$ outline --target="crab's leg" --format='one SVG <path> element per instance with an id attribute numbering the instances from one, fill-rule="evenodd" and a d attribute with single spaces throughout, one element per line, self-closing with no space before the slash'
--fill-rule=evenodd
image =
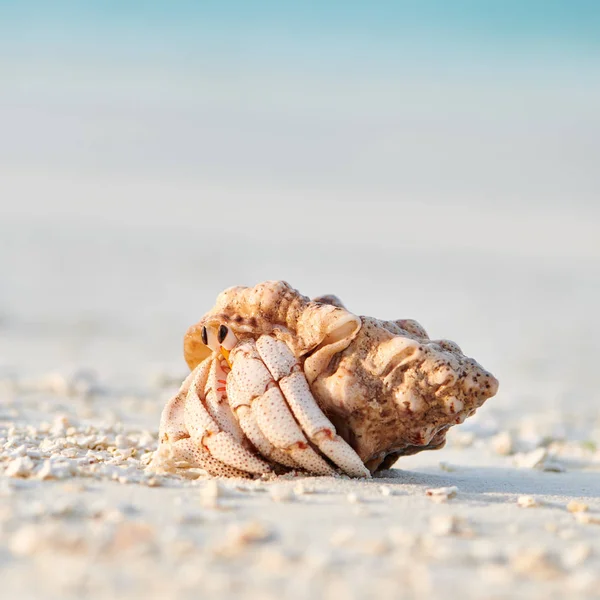
<path id="1" fill-rule="evenodd" d="M 151 471 L 161 470 L 164 464 L 176 461 L 184 461 L 194 467 L 198 467 L 215 476 L 239 477 L 248 477 L 248 474 L 223 463 L 212 457 L 206 449 L 197 445 L 191 440 L 185 424 L 184 415 L 185 400 L 190 385 L 195 375 L 195 370 L 186 378 L 177 394 L 170 399 L 163 410 L 161 417 L 159 441 L 159 446 L 149 467 Z"/>
<path id="2" fill-rule="evenodd" d="M 235 380 L 231 376 L 227 382 L 227 388 L 229 403 L 239 422 L 241 429 L 249 440 L 257 449 L 261 455 L 279 464 L 292 468 L 299 468 L 298 464 L 294 462 L 292 458 L 282 450 L 275 447 L 267 438 L 257 424 L 256 419 L 246 395 L 240 394 L 236 387 Z"/>
<path id="3" fill-rule="evenodd" d="M 195 376 L 197 371 L 201 368 L 203 363 L 200 363 L 186 378 L 180 387 L 176 395 L 169 400 L 162 411 L 159 429 L 159 438 L 160 442 L 172 442 L 180 439 L 189 437 L 184 419 L 184 411 L 185 399 L 191 383 Z"/>
<path id="4" fill-rule="evenodd" d="M 256 342 L 256 348 L 260 356 L 273 378 L 277 382 L 291 409 L 294 416 L 312 443 L 335 464 L 347 474 L 356 477 L 370 477 L 370 473 L 356 452 L 337 434 L 334 426 L 320 408 L 311 392 L 301 366 L 289 348 L 284 342 L 263 334 Z"/>
<path id="5" fill-rule="evenodd" d="M 310 472 L 325 475 L 330 475 L 336 473 L 311 447 L 287 405 L 283 396 L 257 351 L 254 342 L 249 340 L 238 344 L 231 353 L 232 370 L 228 379 L 233 381 L 229 392 L 230 402 L 237 407 L 245 406 L 250 408 L 258 427 L 273 446 L 289 455 L 296 464 Z"/>
<path id="6" fill-rule="evenodd" d="M 249 472 L 238 469 L 222 462 L 214 457 L 205 449 L 197 445 L 191 438 L 187 438 L 178 441 L 173 444 L 173 450 L 184 460 L 191 465 L 201 468 L 211 475 L 219 477 L 225 477 L 250 478 L 251 474 Z"/>
<path id="7" fill-rule="evenodd" d="M 205 389 L 205 395 L 206 407 L 210 415 L 222 430 L 232 435 L 237 442 L 241 443 L 244 437 L 244 433 L 234 415 L 227 401 L 226 382 L 227 375 L 230 369 L 225 360 L 222 356 L 218 356 L 212 361 Z"/>
<path id="8" fill-rule="evenodd" d="M 205 407 L 202 398 L 209 374 L 210 365 L 205 360 L 196 371 L 191 383 L 185 400 L 184 413 L 185 424 L 192 440 L 198 445 L 206 449 L 213 457 L 234 468 L 257 474 L 271 472 L 270 466 L 241 445 L 230 433 L 223 431 L 211 416 Z"/>

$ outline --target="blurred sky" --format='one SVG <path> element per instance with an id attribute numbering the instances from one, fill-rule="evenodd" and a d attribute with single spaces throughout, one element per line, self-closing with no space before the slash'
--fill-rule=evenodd
<path id="1" fill-rule="evenodd" d="M 50 331 L 49 346 L 77 329 L 76 360 L 89 346 L 89 331 L 116 333 L 138 320 L 132 339 L 161 327 L 169 341 L 160 346 L 160 362 L 178 350 L 182 331 L 208 308 L 222 287 L 283 277 L 307 294 L 338 292 L 355 311 L 390 317 L 414 317 L 441 327 L 438 334 L 472 342 L 473 353 L 483 345 L 504 356 L 529 339 L 552 355 L 550 340 L 566 334 L 581 352 L 596 339 L 588 326 L 600 294 L 600 3 L 596 1 L 540 1 L 250 2 L 0 1 L 0 333 L 12 332 L 1 351 L 32 357 L 31 332 Z M 547 325 L 555 315 L 579 314 L 577 326 L 566 320 Z M 35 349 L 45 364 L 53 360 L 41 342 Z"/>
<path id="2" fill-rule="evenodd" d="M 66 174 L 101 173 L 195 179 L 214 186 L 304 190 L 329 189 L 354 196 L 446 202 L 553 204 L 565 202 L 584 205 L 597 201 L 600 185 L 600 3 L 593 1 L 347 2 L 12 2 L 0 1 L 0 170 L 16 174 L 35 170 Z"/>

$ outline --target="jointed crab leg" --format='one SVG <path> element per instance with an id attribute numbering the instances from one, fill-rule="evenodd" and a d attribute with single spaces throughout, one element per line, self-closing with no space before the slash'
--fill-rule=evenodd
<path id="1" fill-rule="evenodd" d="M 213 456 L 209 451 L 202 447 L 197 445 L 191 438 L 186 438 L 178 441 L 173 444 L 173 449 L 181 459 L 182 458 L 192 466 L 196 466 L 204 470 L 211 475 L 218 476 L 245 478 L 251 477 L 250 473 L 235 468 L 222 462 Z"/>
<path id="2" fill-rule="evenodd" d="M 263 335 L 256 341 L 256 348 L 262 360 L 279 386 L 296 419 L 304 432 L 315 445 L 339 467 L 349 475 L 357 477 L 370 477 L 370 473 L 358 455 L 336 432 L 335 428 L 316 402 L 311 392 L 301 366 L 286 344 L 269 336 Z"/>
<path id="3" fill-rule="evenodd" d="M 227 401 L 226 386 L 226 377 L 230 370 L 224 358 L 220 355 L 215 357 L 212 361 L 205 388 L 205 395 L 206 407 L 210 415 L 222 430 L 232 435 L 237 442 L 241 443 L 244 437 L 244 434 Z"/>
<path id="4" fill-rule="evenodd" d="M 293 461 L 291 457 L 283 451 L 275 447 L 266 437 L 258 425 L 254 414 L 251 408 L 251 401 L 248 401 L 246 396 L 241 395 L 235 388 L 235 381 L 232 376 L 227 382 L 228 396 L 230 405 L 238 420 L 242 430 L 246 436 L 259 452 L 263 456 L 280 464 L 293 468 L 298 468 L 299 465 Z"/>
<path id="5" fill-rule="evenodd" d="M 270 441 L 277 447 L 286 451 L 298 465 L 310 472 L 322 475 L 334 475 L 335 471 L 319 456 L 308 443 L 301 429 L 298 425 L 290 411 L 281 392 L 278 387 L 274 386 L 266 390 L 264 394 L 253 401 L 252 410 L 256 417 L 257 423 Z"/>
<path id="6" fill-rule="evenodd" d="M 247 473 L 225 464 L 215 458 L 203 447 L 198 445 L 190 438 L 185 424 L 184 411 L 185 402 L 189 387 L 196 374 L 196 369 L 186 379 L 176 395 L 171 398 L 163 410 L 161 417 L 160 430 L 161 434 L 160 445 L 149 468 L 151 469 L 160 468 L 163 460 L 170 462 L 174 457 L 187 463 L 192 466 L 202 468 L 211 475 L 231 477 L 249 477 Z"/>
<path id="7" fill-rule="evenodd" d="M 274 447 L 263 434 L 258 426 L 250 408 L 249 404 L 231 402 L 227 395 L 227 389 L 232 387 L 231 379 L 227 386 L 227 376 L 231 370 L 228 364 L 229 351 L 237 344 L 237 338 L 227 327 L 214 325 L 202 327 L 201 335 L 203 343 L 213 350 L 210 369 L 204 387 L 206 408 L 209 414 L 222 430 L 230 434 L 241 444 L 244 436 L 252 443 L 261 455 L 277 463 L 294 468 L 298 467 L 289 456 Z M 189 415 L 190 423 L 184 424 L 196 423 L 198 416 Z M 190 406 L 195 406 L 196 400 L 190 397 Z M 200 413 L 200 418 L 205 420 L 206 415 Z M 197 389 L 202 390 L 201 382 Z M 240 464 L 235 463 L 238 467 L 243 468 Z"/>
<path id="8" fill-rule="evenodd" d="M 208 377 L 210 366 L 210 361 L 206 360 L 199 366 L 191 383 L 186 397 L 184 411 L 185 424 L 192 440 L 199 446 L 204 447 L 217 459 L 228 465 L 241 470 L 257 474 L 270 472 L 271 468 L 268 464 L 244 448 L 230 433 L 221 430 L 219 426 L 213 419 L 205 407 L 202 400 L 204 388 Z"/>
<path id="9" fill-rule="evenodd" d="M 256 423 L 269 442 L 278 449 L 288 454 L 297 465 L 311 472 L 324 475 L 334 474 L 333 469 L 312 449 L 290 411 L 280 391 L 258 353 L 254 341 L 248 340 L 238 344 L 231 353 L 232 370 L 228 378 L 228 396 L 232 406 L 249 406 Z"/>

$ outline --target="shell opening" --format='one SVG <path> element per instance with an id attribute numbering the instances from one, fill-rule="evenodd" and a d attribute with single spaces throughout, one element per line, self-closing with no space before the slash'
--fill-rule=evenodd
<path id="1" fill-rule="evenodd" d="M 307 358 L 304 365 L 305 374 L 309 383 L 312 383 L 318 375 L 326 369 L 335 354 L 346 349 L 352 340 L 357 334 L 361 326 L 361 322 L 360 318 L 344 310 L 346 314 L 340 317 L 333 325 L 321 342 L 310 354 Z"/>

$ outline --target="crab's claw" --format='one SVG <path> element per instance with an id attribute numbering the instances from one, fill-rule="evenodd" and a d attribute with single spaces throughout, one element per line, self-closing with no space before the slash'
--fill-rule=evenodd
<path id="1" fill-rule="evenodd" d="M 184 356 L 187 364 L 190 370 L 194 370 L 197 366 L 212 354 L 212 350 L 203 340 L 202 332 L 205 326 L 199 324 L 195 324 L 190 327 L 185 334 L 184 339 Z"/>

